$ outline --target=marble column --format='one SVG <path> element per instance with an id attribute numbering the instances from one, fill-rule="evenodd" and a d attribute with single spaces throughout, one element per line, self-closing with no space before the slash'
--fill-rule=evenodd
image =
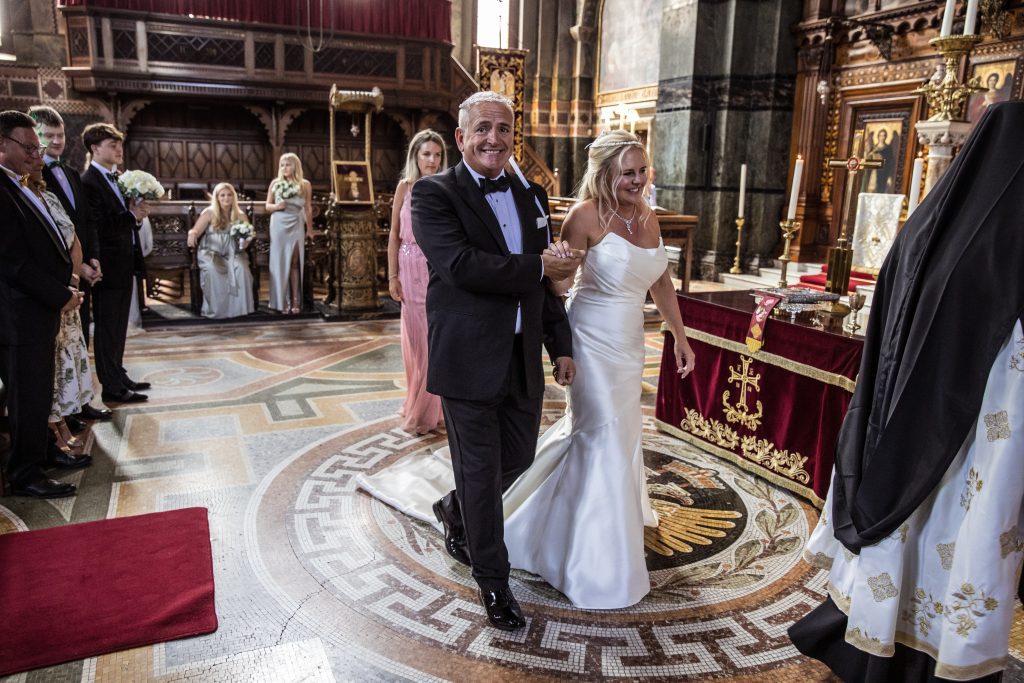
<path id="1" fill-rule="evenodd" d="M 927 172 L 924 192 L 925 196 L 929 192 L 949 168 L 953 158 L 953 150 L 963 145 L 971 129 L 971 123 L 960 121 L 921 121 L 916 124 L 919 143 L 928 147 L 927 162 Z"/>
<path id="2" fill-rule="evenodd" d="M 659 204 L 678 212 L 700 216 L 695 241 L 695 262 L 703 279 L 714 279 L 731 266 L 735 251 L 740 164 L 747 163 L 749 169 L 742 264 L 745 269 L 754 268 L 775 250 L 779 240 L 778 218 L 782 210 L 789 152 L 796 65 L 789 28 L 800 19 L 801 4 L 780 0 L 757 2 L 707 2 L 688 0 L 664 0 L 662 10 L 661 48 L 653 162 L 658 170 Z"/>

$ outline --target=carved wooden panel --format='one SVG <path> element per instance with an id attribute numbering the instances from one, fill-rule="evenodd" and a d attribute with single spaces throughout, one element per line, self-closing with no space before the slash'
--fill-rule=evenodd
<path id="1" fill-rule="evenodd" d="M 190 64 L 201 64 L 242 68 L 244 64 L 244 41 L 235 39 L 219 38 L 195 35 L 188 35 L 154 32 L 147 33 L 148 57 L 150 61 L 165 62 L 174 62 Z"/>
<path id="2" fill-rule="evenodd" d="M 284 47 L 284 66 L 286 71 L 302 72 L 305 68 L 305 51 L 302 45 L 291 43 L 286 43 Z"/>
<path id="3" fill-rule="evenodd" d="M 88 27 L 84 25 L 69 26 L 68 31 L 69 52 L 72 59 L 79 57 L 86 57 L 89 55 L 88 34 Z"/>
<path id="4" fill-rule="evenodd" d="M 214 153 L 214 175 L 219 178 L 223 178 L 229 181 L 234 181 L 240 177 L 240 156 L 239 145 L 236 143 L 214 143 L 213 151 Z"/>
<path id="5" fill-rule="evenodd" d="M 406 50 L 405 59 L 405 78 L 408 80 L 423 80 L 423 51 Z"/>
<path id="6" fill-rule="evenodd" d="M 187 171 L 188 177 L 195 178 L 208 178 L 214 176 L 213 159 L 213 146 L 211 142 L 205 141 L 189 141 L 186 143 L 187 165 Z"/>
<path id="7" fill-rule="evenodd" d="M 131 30 L 117 28 L 112 30 L 113 40 L 113 55 L 115 59 L 130 60 L 136 60 L 137 56 L 136 33 Z"/>
<path id="8" fill-rule="evenodd" d="M 184 142 L 180 140 L 160 140 L 158 144 L 159 178 L 188 178 Z"/>
<path id="9" fill-rule="evenodd" d="M 392 78 L 397 78 L 397 53 L 390 51 L 374 51 L 362 49 L 338 48 L 325 48 L 314 55 L 314 71 L 318 73 L 325 73 Z"/>
<path id="10" fill-rule="evenodd" d="M 129 138 L 126 153 L 126 166 L 130 168 L 137 169 L 148 170 L 162 176 L 162 170 L 156 166 L 157 151 L 156 141 L 142 139 L 140 140 Z"/>
<path id="11" fill-rule="evenodd" d="M 240 177 L 251 179 L 269 179 L 273 174 L 268 162 L 270 154 L 268 147 L 264 145 L 241 143 L 240 148 Z"/>
<path id="12" fill-rule="evenodd" d="M 274 70 L 275 66 L 275 47 L 273 42 L 254 41 L 254 65 L 256 69 Z"/>

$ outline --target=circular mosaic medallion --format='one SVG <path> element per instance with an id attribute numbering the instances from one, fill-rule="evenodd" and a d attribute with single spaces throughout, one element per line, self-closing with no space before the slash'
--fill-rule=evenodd
<path id="1" fill-rule="evenodd" d="M 212 384 L 224 378 L 223 372 L 214 368 L 204 367 L 179 367 L 155 371 L 146 374 L 143 379 L 150 382 L 156 387 L 178 388 L 193 387 Z"/>
<path id="2" fill-rule="evenodd" d="M 811 506 L 733 466 L 650 429 L 645 430 L 644 446 L 650 496 L 659 516 L 659 527 L 646 529 L 645 542 L 653 591 L 637 605 L 623 610 L 583 611 L 537 577 L 515 570 L 510 582 L 529 619 L 528 627 L 510 634 L 487 627 L 469 569 L 451 560 L 443 550 L 443 536 L 430 525 L 411 518 L 355 489 L 355 476 L 377 472 L 410 453 L 444 445 L 443 437 L 411 437 L 398 428 L 399 419 L 387 418 L 331 437 L 290 458 L 263 480 L 246 516 L 248 546 L 258 578 L 289 614 L 328 641 L 375 650 L 383 633 L 392 639 L 385 654 L 397 664 L 445 678 L 516 673 L 558 676 L 694 679 L 759 675 L 769 670 L 811 667 L 788 642 L 784 628 L 823 600 L 822 574 L 798 559 L 817 514 Z"/>

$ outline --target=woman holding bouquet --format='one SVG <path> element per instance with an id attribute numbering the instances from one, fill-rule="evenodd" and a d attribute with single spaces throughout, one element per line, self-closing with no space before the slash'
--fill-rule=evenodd
<path id="1" fill-rule="evenodd" d="M 248 255 L 245 250 L 252 240 L 252 228 L 238 204 L 237 192 L 230 183 L 222 182 L 215 187 L 210 205 L 203 210 L 192 229 L 188 233 L 187 243 L 190 248 L 196 248 L 203 296 L 202 315 L 209 318 L 227 318 L 247 315 L 255 311 L 252 289 L 252 276 Z"/>
<path id="2" fill-rule="evenodd" d="M 427 262 L 416 242 L 412 231 L 411 186 L 421 177 L 434 174 L 446 169 L 446 146 L 440 135 L 428 128 L 416 134 L 410 144 L 402 180 L 398 184 L 394 199 L 388 247 L 390 297 L 402 304 L 401 315 L 401 342 L 406 378 L 407 394 L 401 413 L 405 417 L 402 427 L 406 432 L 421 434 L 434 430 L 443 423 L 440 398 L 426 391 L 427 361 L 427 324 L 425 303 L 428 278 Z"/>
<path id="3" fill-rule="evenodd" d="M 265 209 L 271 214 L 269 266 L 270 276 L 270 308 L 284 313 L 295 314 L 300 312 L 302 307 L 301 283 L 304 264 L 304 244 L 303 237 L 312 238 L 312 185 L 303 178 L 301 162 L 295 153 L 284 153 L 279 160 L 279 175 L 269 186 Z"/>

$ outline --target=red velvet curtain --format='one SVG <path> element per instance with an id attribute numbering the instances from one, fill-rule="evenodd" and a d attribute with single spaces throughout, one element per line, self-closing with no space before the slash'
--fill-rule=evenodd
<path id="1" fill-rule="evenodd" d="M 344 32 L 431 39 L 450 42 L 450 0 L 64 0 L 64 5 L 126 10 L 177 15 L 181 16 L 191 14 L 196 16 L 303 28 L 309 23 L 318 28 L 320 24 L 320 8 L 323 1 L 325 27 Z"/>

